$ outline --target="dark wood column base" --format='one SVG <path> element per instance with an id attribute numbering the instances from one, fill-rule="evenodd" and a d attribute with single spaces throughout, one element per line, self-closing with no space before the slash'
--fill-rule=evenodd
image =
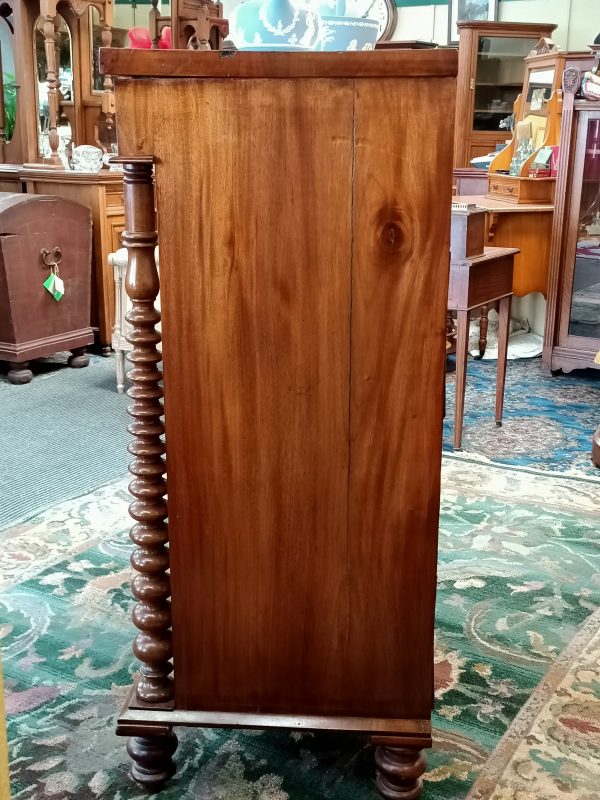
<path id="1" fill-rule="evenodd" d="M 88 366 L 89 362 L 89 357 L 86 352 L 86 347 L 78 347 L 80 348 L 75 348 L 71 351 L 72 355 L 68 358 L 68 366 L 72 368 L 82 368 Z"/>
<path id="2" fill-rule="evenodd" d="M 376 784 L 379 794 L 386 800 L 415 800 L 421 796 L 423 787 L 422 776 L 425 770 L 425 760 L 420 749 L 380 745 L 375 749 L 375 760 L 377 769 Z"/>
<path id="3" fill-rule="evenodd" d="M 32 379 L 33 375 L 32 371 L 28 367 L 29 361 L 19 362 L 10 362 L 9 365 L 10 368 L 7 377 L 10 383 L 16 385 L 21 385 L 29 383 Z"/>
<path id="4" fill-rule="evenodd" d="M 592 441 L 592 445 L 591 460 L 595 467 L 600 467 L 600 427 L 594 434 Z"/>
<path id="5" fill-rule="evenodd" d="M 127 751 L 133 762 L 130 773 L 133 779 L 149 791 L 155 792 L 160 790 L 176 771 L 176 764 L 172 757 L 177 747 L 178 741 L 176 735 L 171 731 L 165 735 L 135 736 L 128 739 L 127 746 Z"/>

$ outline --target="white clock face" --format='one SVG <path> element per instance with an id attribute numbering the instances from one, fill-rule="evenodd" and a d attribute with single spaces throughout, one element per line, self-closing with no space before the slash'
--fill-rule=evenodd
<path id="1" fill-rule="evenodd" d="M 386 32 L 388 36 L 394 32 L 389 30 L 393 14 L 393 10 L 389 1 L 387 0 L 373 0 L 365 16 L 371 19 L 376 20 L 379 24 L 378 39 L 379 41 Z"/>

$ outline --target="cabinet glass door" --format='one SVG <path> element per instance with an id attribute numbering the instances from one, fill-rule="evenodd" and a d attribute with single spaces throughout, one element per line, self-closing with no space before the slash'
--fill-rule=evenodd
<path id="1" fill-rule="evenodd" d="M 473 130 L 495 132 L 501 129 L 500 122 L 512 114 L 514 101 L 522 89 L 525 68 L 524 59 L 537 44 L 538 38 L 480 36 L 478 40 L 477 62 L 474 95 Z"/>
<path id="2" fill-rule="evenodd" d="M 572 293 L 568 332 L 572 336 L 600 339 L 600 118 L 587 118 L 584 151 L 576 152 L 576 158 L 583 158 L 583 167 L 581 184 L 577 191 L 576 201 L 578 208 Z"/>

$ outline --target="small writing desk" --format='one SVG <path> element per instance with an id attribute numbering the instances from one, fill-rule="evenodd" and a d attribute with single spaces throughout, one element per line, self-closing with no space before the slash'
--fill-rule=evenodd
<path id="1" fill-rule="evenodd" d="M 453 202 L 473 204 L 486 211 L 486 245 L 507 248 L 517 248 L 519 252 L 514 259 L 514 270 L 512 291 L 515 296 L 522 297 L 532 292 L 539 292 L 547 296 L 550 245 L 554 205 L 550 204 L 517 204 L 480 195 L 452 197 Z"/>

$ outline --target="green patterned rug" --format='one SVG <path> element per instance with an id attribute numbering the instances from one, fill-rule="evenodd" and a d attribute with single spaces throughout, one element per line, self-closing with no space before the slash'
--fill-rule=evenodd
<path id="1" fill-rule="evenodd" d="M 469 795 L 486 800 L 554 800 L 560 797 L 597 800 L 600 783 L 599 729 L 582 698 L 600 697 L 600 667 L 591 654 L 600 622 L 596 611 L 600 595 L 598 482 L 564 476 L 536 474 L 445 456 L 444 463 L 437 615 L 435 743 L 426 777 L 424 800 L 462 800 Z M 124 742 L 114 737 L 114 717 L 136 667 L 131 652 L 127 495 L 124 482 L 58 505 L 36 518 L 4 531 L 0 565 L 3 587 L 0 599 L 13 798 L 44 800 L 135 800 L 146 796 L 128 780 Z M 361 738 L 333 735 L 198 730 L 181 732 L 177 776 L 158 797 L 162 800 L 366 800 L 374 797 L 372 754 Z M 577 744 L 572 754 L 560 725 Z M 538 698 L 543 675 L 551 682 Z M 535 757 L 535 763 L 524 776 L 522 766 Z M 529 789 L 537 776 L 543 789 Z M 577 768 L 577 758 L 586 762 L 586 771 Z M 519 752 L 524 736 L 527 752 Z M 534 707 L 523 721 L 529 702 Z"/>

